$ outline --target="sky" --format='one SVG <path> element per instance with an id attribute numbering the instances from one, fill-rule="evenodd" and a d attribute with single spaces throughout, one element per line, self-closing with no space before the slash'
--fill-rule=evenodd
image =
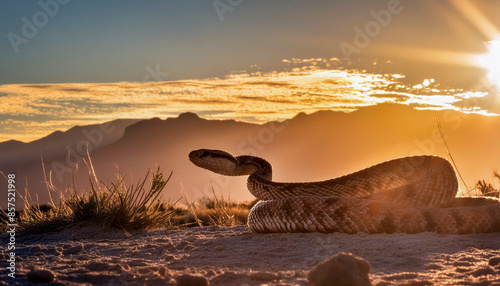
<path id="1" fill-rule="evenodd" d="M 389 100 L 431 108 L 460 108 L 485 114 L 500 113 L 494 88 L 500 81 L 491 79 L 500 69 L 491 50 L 500 35 L 500 1 L 363 0 L 319 1 L 278 0 L 152 1 L 113 0 L 107 1 L 42 0 L 38 1 L 0 1 L 0 69 L 0 141 L 11 139 L 29 141 L 76 124 L 87 124 L 124 117 L 133 118 L 166 117 L 190 110 L 206 116 L 257 121 L 288 118 L 301 111 L 311 112 L 324 109 L 351 111 L 356 108 Z M 472 106 L 463 107 L 463 98 L 482 98 Z"/>

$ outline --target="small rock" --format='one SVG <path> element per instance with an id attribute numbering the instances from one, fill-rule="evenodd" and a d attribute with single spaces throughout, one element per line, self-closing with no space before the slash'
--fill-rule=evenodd
<path id="1" fill-rule="evenodd" d="M 39 269 L 37 270 L 33 270 L 27 273 L 27 277 L 28 281 L 33 282 L 40 282 L 47 283 L 55 281 L 56 277 L 54 273 L 49 270 Z"/>
<path id="2" fill-rule="evenodd" d="M 268 281 L 273 280 L 279 279 L 278 275 L 268 272 L 256 272 L 249 274 L 249 277 L 253 279 L 260 280 Z"/>
<path id="3" fill-rule="evenodd" d="M 457 260 L 460 261 L 464 261 L 473 262 L 477 262 L 477 259 L 473 258 L 475 257 L 466 256 L 464 257 L 462 257 Z"/>
<path id="4" fill-rule="evenodd" d="M 166 268 L 164 267 L 160 267 L 158 271 L 158 272 L 161 276 L 165 276 L 168 272 Z"/>
<path id="5" fill-rule="evenodd" d="M 208 280 L 204 277 L 185 274 L 176 278 L 177 284 L 179 286 L 208 286 L 209 284 Z"/>
<path id="6" fill-rule="evenodd" d="M 365 285 L 372 285 L 369 277 L 369 273 L 371 269 L 370 263 L 363 259 L 348 253 L 341 252 L 324 261 L 313 267 L 308 276 L 309 283 L 314 286 L 333 285 L 343 286 L 352 285 L 364 286 Z"/>
<path id="7" fill-rule="evenodd" d="M 474 276 L 475 277 L 491 275 L 495 275 L 496 273 L 496 271 L 490 267 L 488 266 L 486 267 L 484 267 L 471 272 L 470 271 L 470 275 Z"/>
<path id="8" fill-rule="evenodd" d="M 63 250 L 63 254 L 66 255 L 76 254 L 80 252 L 84 249 L 83 244 L 79 244 L 77 245 L 72 247 L 66 248 L 68 249 Z"/>
<path id="9" fill-rule="evenodd" d="M 216 273 L 214 270 L 210 269 L 208 269 L 205 274 L 207 276 L 214 276 Z"/>
<path id="10" fill-rule="evenodd" d="M 168 256 L 165 256 L 164 260 L 167 261 L 171 261 L 176 259 L 175 256 L 171 255 L 166 255 Z"/>
<path id="11" fill-rule="evenodd" d="M 500 257 L 492 257 L 494 258 L 490 258 L 488 264 L 491 266 L 495 266 L 500 264 Z"/>
<path id="12" fill-rule="evenodd" d="M 459 273 L 463 273 L 468 272 L 471 270 L 468 268 L 457 267 L 455 270 L 455 272 Z"/>
<path id="13" fill-rule="evenodd" d="M 473 266 L 474 264 L 470 262 L 464 261 L 455 261 L 453 264 L 453 266 L 460 267 L 466 267 Z"/>
<path id="14" fill-rule="evenodd" d="M 302 277 L 307 276 L 307 272 L 304 270 L 295 270 L 293 276 L 296 277 Z"/>

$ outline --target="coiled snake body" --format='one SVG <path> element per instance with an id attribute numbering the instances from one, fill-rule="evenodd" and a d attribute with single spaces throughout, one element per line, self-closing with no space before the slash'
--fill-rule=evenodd
<path id="1" fill-rule="evenodd" d="M 223 175 L 234 176 L 249 175 L 247 187 L 254 196 L 261 200 L 251 209 L 248 220 L 248 227 L 255 232 L 297 232 L 392 233 L 396 232 L 413 233 L 423 232 L 454 233 L 500 232 L 500 203 L 497 199 L 456 197 L 458 186 L 456 175 L 450 163 L 444 158 L 433 156 L 420 156 L 401 158 L 385 162 L 348 175 L 320 182 L 294 183 L 280 183 L 272 181 L 272 165 L 262 158 L 251 156 L 242 156 L 234 157 L 225 151 L 202 149 L 193 151 L 189 154 L 189 158 L 195 165 Z"/>

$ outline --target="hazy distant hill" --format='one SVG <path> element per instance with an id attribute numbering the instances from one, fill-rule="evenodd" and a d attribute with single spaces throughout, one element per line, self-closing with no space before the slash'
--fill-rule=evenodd
<path id="1" fill-rule="evenodd" d="M 76 126 L 64 132 L 58 131 L 40 139 L 27 143 L 13 140 L 0 143 L 0 165 L 5 166 L 13 163 L 17 163 L 27 161 L 31 161 L 34 159 L 40 159 L 41 151 L 44 157 L 50 157 L 56 155 L 60 155 L 61 150 L 66 150 L 66 146 L 71 146 L 72 149 L 77 149 L 78 143 L 88 141 L 91 147 L 99 148 L 107 145 L 121 138 L 123 135 L 125 128 L 139 121 L 135 119 L 119 119 L 98 125 Z M 102 134 L 102 140 L 99 138 Z"/>
<path id="2" fill-rule="evenodd" d="M 280 181 L 303 181 L 327 179 L 349 173 L 376 163 L 398 157 L 422 154 L 432 154 L 448 157 L 436 127 L 436 115 L 440 118 L 449 146 L 463 176 L 470 187 L 478 179 L 491 177 L 492 170 L 500 166 L 500 118 L 464 114 L 452 111 L 419 111 L 406 106 L 385 104 L 361 109 L 351 113 L 323 111 L 308 115 L 300 114 L 282 123 L 270 122 L 262 125 L 231 121 L 205 120 L 191 113 L 185 113 L 176 118 L 161 120 L 157 118 L 137 122 L 125 128 L 123 135 L 118 132 L 121 126 L 127 125 L 125 121 L 113 121 L 118 131 L 103 135 L 101 144 L 92 147 L 91 157 L 97 173 L 101 178 L 112 178 L 117 165 L 121 173 L 136 181 L 157 164 L 167 173 L 174 172 L 163 198 L 179 199 L 182 195 L 180 184 L 192 199 L 204 195 L 211 195 L 211 187 L 238 200 L 244 200 L 253 198 L 246 189 L 245 178 L 230 178 L 216 175 L 193 166 L 186 157 L 191 150 L 202 148 L 223 149 L 236 155 L 253 154 L 267 158 L 274 166 L 274 179 Z M 74 170 L 74 163 L 79 163 L 79 171 L 76 183 L 82 188 L 87 187 L 88 175 L 84 165 L 73 152 L 67 164 L 68 143 L 77 152 L 77 146 L 88 139 L 80 136 L 83 130 L 87 130 L 86 134 L 95 134 L 94 141 L 100 138 L 96 134 L 100 126 L 86 126 L 50 135 L 36 144 L 8 142 L 0 144 L 1 153 L 0 170 L 6 172 L 15 171 L 22 180 L 17 183 L 21 190 L 27 177 L 29 193 L 38 195 L 42 203 L 47 200 L 38 148 L 44 148 L 44 159 L 47 170 L 52 169 L 53 182 L 62 188 L 68 185 L 69 171 Z M 12 153 L 24 160 L 12 160 Z"/>

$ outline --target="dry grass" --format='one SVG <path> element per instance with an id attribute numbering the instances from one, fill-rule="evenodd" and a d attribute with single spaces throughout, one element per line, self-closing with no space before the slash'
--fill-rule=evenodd
<path id="1" fill-rule="evenodd" d="M 214 194 L 214 198 L 206 197 L 202 198 L 196 202 L 193 209 L 196 215 L 203 225 L 213 225 L 226 226 L 243 225 L 247 223 L 248 215 L 250 210 L 253 206 L 255 202 L 247 203 L 239 203 L 233 202 L 230 198 L 226 198 L 222 196 L 218 196 Z"/>
<path id="2" fill-rule="evenodd" d="M 173 203 L 164 203 L 158 199 L 160 194 L 165 187 L 172 174 L 165 179 L 159 167 L 155 172 L 148 171 L 144 179 L 139 181 L 136 185 L 126 186 L 123 177 L 118 176 L 116 182 L 103 183 L 97 179 L 89 159 L 90 187 L 90 192 L 79 195 L 73 184 L 64 193 L 70 196 L 62 195 L 48 179 L 46 181 L 49 194 L 56 192 L 60 194 L 60 200 L 56 205 L 53 201 L 48 205 L 41 205 L 31 199 L 27 191 L 23 199 L 25 203 L 25 209 L 18 213 L 18 232 L 22 234 L 41 234 L 60 231 L 73 225 L 82 224 L 95 224 L 107 229 L 112 228 L 118 228 L 130 231 L 159 228 L 168 226 L 175 212 Z M 149 188 L 145 188 L 147 178 L 151 176 Z"/>
<path id="3" fill-rule="evenodd" d="M 161 202 L 158 198 L 161 192 L 165 187 L 172 173 L 165 179 L 159 167 L 152 175 L 151 182 L 151 187 L 146 190 L 144 186 L 150 174 L 149 170 L 144 179 L 136 184 L 128 187 L 123 183 L 123 178 L 119 177 L 117 183 L 100 184 L 96 181 L 90 182 L 91 190 L 88 195 L 77 195 L 75 191 L 65 205 L 71 210 L 75 221 L 89 221 L 97 223 L 106 228 L 110 228 L 114 227 L 128 230 L 151 229 L 162 227 L 169 221 L 172 214 L 171 208 L 173 204 L 166 204 Z"/>
<path id="4" fill-rule="evenodd" d="M 479 190 L 482 196 L 500 198 L 500 189 L 495 187 L 492 183 L 488 183 L 484 180 L 480 180 L 476 182 L 476 184 L 475 189 Z M 494 179 L 496 179 L 499 183 L 500 181 L 500 175 L 499 173 L 495 171 L 494 174 Z"/>
<path id="5" fill-rule="evenodd" d="M 213 225 L 226 226 L 243 225 L 247 223 L 249 211 L 258 200 L 255 200 L 251 202 L 242 202 L 238 203 L 231 200 L 230 195 L 227 198 L 222 195 L 217 195 L 212 186 L 213 197 L 203 197 L 195 201 L 191 201 L 188 195 L 183 191 L 186 200 L 188 204 L 186 208 L 178 209 L 178 213 L 173 220 L 173 225 L 180 227 L 205 226 Z"/>
<path id="6" fill-rule="evenodd" d="M 167 203 L 160 201 L 159 196 L 164 189 L 172 174 L 165 178 L 159 167 L 153 172 L 149 171 L 143 179 L 129 186 L 124 183 L 124 177 L 117 175 L 116 181 L 104 183 L 98 179 L 94 172 L 90 159 L 88 159 L 89 179 L 90 190 L 85 192 L 78 192 L 74 183 L 63 192 L 59 191 L 52 183 L 49 175 L 46 183 L 49 194 L 59 193 L 59 203 L 54 203 L 51 196 L 51 203 L 40 205 L 31 198 L 26 189 L 23 199 L 25 203 L 25 209 L 17 213 L 18 223 L 17 231 L 22 234 L 42 234 L 61 231 L 66 228 L 77 225 L 98 225 L 106 229 L 117 228 L 130 231 L 164 228 L 176 229 L 195 226 L 210 225 L 229 226 L 246 224 L 249 211 L 258 200 L 248 203 L 238 203 L 231 201 L 230 197 L 218 196 L 214 193 L 214 197 L 204 197 L 195 202 L 189 203 L 188 208 L 177 207 L 175 203 Z M 6 213 L 0 210 L 0 226 L 6 226 Z M 148 177 L 150 180 L 150 187 L 145 188 Z"/>
<path id="7" fill-rule="evenodd" d="M 438 117 L 436 117 L 436 121 L 437 127 L 446 150 L 456 171 L 466 190 L 465 195 L 469 196 L 474 195 L 478 195 L 486 197 L 493 197 L 500 198 L 500 189 L 494 187 L 491 183 L 487 183 L 484 179 L 477 181 L 475 186 L 473 189 L 469 189 L 463 178 L 453 157 L 447 143 L 445 134 Z M 500 174 L 495 171 L 494 174 L 494 178 L 500 182 Z M 477 190 L 479 194 L 475 193 Z"/>

